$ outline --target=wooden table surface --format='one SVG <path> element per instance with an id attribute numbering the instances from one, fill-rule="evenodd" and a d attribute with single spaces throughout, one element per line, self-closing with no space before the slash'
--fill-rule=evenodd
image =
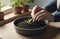
<path id="1" fill-rule="evenodd" d="M 17 34 L 14 27 L 13 22 L 9 22 L 11 23 L 6 24 L 1 27 L 0 28 L 0 38 L 5 39 L 60 39 L 60 22 L 55 22 L 57 23 L 52 22 L 49 24 L 50 26 L 49 25 L 47 31 L 39 35 L 28 37 Z"/>

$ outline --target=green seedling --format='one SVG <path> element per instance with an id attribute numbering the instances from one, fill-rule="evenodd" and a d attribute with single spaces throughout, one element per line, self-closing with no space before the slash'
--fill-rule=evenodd
<path id="1" fill-rule="evenodd" d="M 31 19 L 27 19 L 26 22 L 27 24 L 31 24 Z"/>

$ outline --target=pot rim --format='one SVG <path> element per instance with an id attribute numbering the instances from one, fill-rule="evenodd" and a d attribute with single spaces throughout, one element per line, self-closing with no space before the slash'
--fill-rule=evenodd
<path id="1" fill-rule="evenodd" d="M 47 27 L 47 25 L 46 25 L 43 27 L 31 29 L 22 28 L 18 27 L 15 26 L 15 28 L 23 30 L 36 30 L 43 29 Z"/>
<path id="2" fill-rule="evenodd" d="M 48 26 L 48 22 L 46 22 L 46 25 L 42 27 L 38 28 L 29 29 L 23 28 L 21 28 L 15 25 L 15 21 L 19 19 L 21 19 L 19 18 L 15 20 L 14 20 L 13 24 L 14 22 L 14 27 L 18 29 L 25 30 L 37 30 L 46 28 Z M 25 16 L 28 17 L 32 17 L 30 16 Z M 23 17 L 20 18 L 24 18 L 25 17 Z"/>

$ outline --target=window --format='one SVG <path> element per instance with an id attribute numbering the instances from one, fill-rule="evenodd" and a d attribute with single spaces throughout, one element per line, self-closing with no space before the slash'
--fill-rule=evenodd
<path id="1" fill-rule="evenodd" d="M 4 5 L 4 8 L 3 6 L 2 10 L 4 13 L 4 21 L 0 21 L 1 24 L 0 25 L 3 25 L 14 20 L 16 17 L 12 12 L 13 11 L 11 6 L 10 5 L 9 0 L 0 0 Z"/>
<path id="2" fill-rule="evenodd" d="M 11 8 L 9 0 L 0 0 L 2 3 L 3 1 L 4 7 L 3 6 L 2 11 L 4 11 L 5 15 L 9 13 L 10 12 L 12 12 L 12 8 L 11 10 L 12 6 Z"/>

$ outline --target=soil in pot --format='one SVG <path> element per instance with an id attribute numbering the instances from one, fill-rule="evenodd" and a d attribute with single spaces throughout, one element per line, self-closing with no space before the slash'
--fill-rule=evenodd
<path id="1" fill-rule="evenodd" d="M 21 14 L 22 7 L 15 7 L 14 9 L 14 13 L 17 14 Z"/>
<path id="2" fill-rule="evenodd" d="M 42 27 L 46 25 L 46 23 L 42 21 L 36 22 L 32 22 L 32 20 L 30 24 L 28 24 L 27 25 L 26 20 L 22 21 L 16 25 L 18 26 L 18 27 L 26 29 L 33 29 Z"/>
<path id="3" fill-rule="evenodd" d="M 29 5 L 23 5 L 22 11 L 25 12 L 29 12 Z"/>
<path id="4" fill-rule="evenodd" d="M 0 12 L 0 21 L 3 21 L 4 19 L 4 12 Z"/>

